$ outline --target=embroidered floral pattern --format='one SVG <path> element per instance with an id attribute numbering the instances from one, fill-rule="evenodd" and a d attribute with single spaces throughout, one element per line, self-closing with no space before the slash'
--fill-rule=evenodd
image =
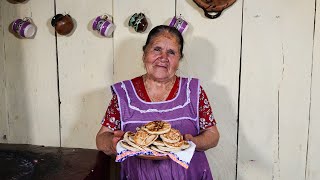
<path id="1" fill-rule="evenodd" d="M 215 121 L 209 101 L 205 92 L 201 86 L 200 87 L 199 94 L 200 92 L 199 101 L 199 123 L 200 129 L 205 129 L 210 127 L 216 125 L 216 121 Z M 120 125 L 121 123 L 120 119 L 120 115 L 117 97 L 115 93 L 112 98 L 106 111 L 105 116 L 102 121 L 101 124 L 111 129 L 112 130 L 116 130 L 120 129 Z M 146 92 L 143 82 L 142 76 L 132 79 L 132 82 L 138 95 L 141 99 L 145 101 L 150 102 L 150 100 Z M 177 79 L 167 99 L 167 100 L 171 100 L 172 99 L 177 95 L 179 88 L 179 78 L 177 78 Z"/>
<path id="2" fill-rule="evenodd" d="M 116 130 L 120 129 L 120 112 L 118 104 L 118 102 L 116 94 L 114 94 L 112 98 L 106 111 L 105 116 L 102 121 L 101 124 L 107 127 L 112 130 Z"/>

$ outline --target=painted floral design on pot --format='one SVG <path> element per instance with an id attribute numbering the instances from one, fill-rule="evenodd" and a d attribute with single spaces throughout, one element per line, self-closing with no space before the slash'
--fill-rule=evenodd
<path id="1" fill-rule="evenodd" d="M 128 25 L 134 28 L 135 31 L 140 33 L 145 31 L 148 25 L 148 23 L 146 17 L 143 13 L 134 13 L 136 14 L 132 15 L 129 21 Z"/>

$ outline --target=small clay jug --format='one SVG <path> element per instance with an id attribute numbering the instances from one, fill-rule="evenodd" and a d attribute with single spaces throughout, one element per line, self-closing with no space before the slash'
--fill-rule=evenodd
<path id="1" fill-rule="evenodd" d="M 66 35 L 70 33 L 73 29 L 74 28 L 74 24 L 72 18 L 69 14 L 64 15 L 60 14 L 57 14 L 52 18 L 51 23 L 52 26 L 55 27 L 56 32 L 61 35 Z"/>
<path id="2" fill-rule="evenodd" d="M 129 21 L 128 25 L 134 28 L 135 31 L 140 33 L 145 31 L 147 28 L 148 24 L 147 19 L 143 13 L 134 13 L 136 14 L 132 15 Z"/>

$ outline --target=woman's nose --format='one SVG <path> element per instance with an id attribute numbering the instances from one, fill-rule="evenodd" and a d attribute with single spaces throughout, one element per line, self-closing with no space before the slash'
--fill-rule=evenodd
<path id="1" fill-rule="evenodd" d="M 166 52 L 162 52 L 161 55 L 161 60 L 167 60 L 165 61 L 169 60 L 166 58 L 168 58 L 168 54 Z"/>

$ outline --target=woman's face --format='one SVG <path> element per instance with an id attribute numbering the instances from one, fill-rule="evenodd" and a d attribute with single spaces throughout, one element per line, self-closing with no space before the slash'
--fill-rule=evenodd
<path id="1" fill-rule="evenodd" d="M 147 46 L 144 52 L 143 59 L 146 70 L 148 76 L 159 81 L 164 81 L 174 77 L 179 65 L 179 61 L 181 56 L 180 53 L 180 46 L 175 36 L 167 32 L 165 32 L 160 34 L 153 38 Z"/>

